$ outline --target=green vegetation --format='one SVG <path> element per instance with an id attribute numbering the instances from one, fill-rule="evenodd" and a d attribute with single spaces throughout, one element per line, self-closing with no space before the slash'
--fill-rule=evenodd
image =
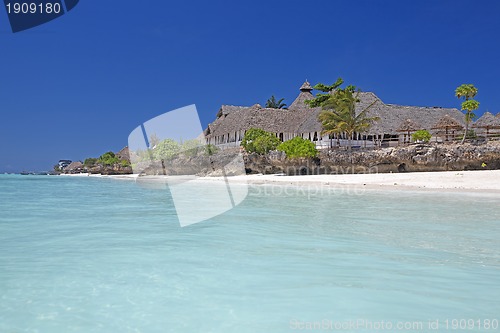
<path id="1" fill-rule="evenodd" d="M 282 109 L 286 109 L 287 105 L 282 101 L 284 101 L 284 97 L 278 100 L 277 101 L 274 95 L 272 95 L 266 102 L 265 107 L 268 108 Z"/>
<path id="2" fill-rule="evenodd" d="M 255 128 L 249 128 L 246 132 L 241 144 L 247 152 L 252 153 L 265 154 L 272 150 L 276 149 L 280 143 L 280 140 L 274 135 L 261 129 Z"/>
<path id="3" fill-rule="evenodd" d="M 300 137 L 296 137 L 292 139 L 284 142 L 280 144 L 277 148 L 277 150 L 285 152 L 288 158 L 298 158 L 317 157 L 318 152 L 314 143 L 308 140 L 304 139 Z"/>
<path id="4" fill-rule="evenodd" d="M 319 114 L 318 118 L 322 124 L 323 129 L 322 134 L 338 134 L 345 133 L 348 139 L 348 149 L 351 150 L 351 141 L 354 133 L 361 133 L 367 131 L 371 124 L 379 118 L 375 117 L 368 117 L 367 113 L 369 109 L 375 102 L 371 104 L 363 110 L 356 112 L 356 105 L 360 100 L 358 99 L 359 91 L 355 86 L 350 85 L 345 88 L 339 88 L 345 82 L 340 78 L 333 84 L 328 86 L 321 83 L 314 86 L 314 89 L 324 92 L 319 94 L 313 99 L 305 102 L 312 107 L 320 107 L 324 110 Z"/>
<path id="5" fill-rule="evenodd" d="M 477 95 L 478 89 L 472 84 L 463 84 L 456 88 L 455 92 L 455 96 L 459 99 L 463 98 L 465 101 L 462 103 L 461 108 L 465 113 L 465 123 L 466 123 L 464 135 L 461 143 L 464 143 L 468 134 L 469 128 L 470 123 L 476 116 L 473 111 L 477 110 L 479 107 L 479 102 L 473 99 Z"/>
<path id="6" fill-rule="evenodd" d="M 187 140 L 182 143 L 180 147 L 180 149 L 184 155 L 188 157 L 192 157 L 196 156 L 201 146 L 201 144 L 199 140 L 193 139 L 191 140 Z"/>
<path id="7" fill-rule="evenodd" d="M 155 149 L 151 152 L 153 152 L 153 156 L 155 160 L 168 160 L 176 156 L 180 151 L 180 146 L 175 140 L 169 139 L 165 139 L 157 144 Z"/>
<path id="8" fill-rule="evenodd" d="M 466 133 L 467 133 L 466 136 L 467 139 L 475 139 L 477 138 L 477 134 L 476 133 L 473 129 L 469 129 Z"/>
<path id="9" fill-rule="evenodd" d="M 98 162 L 99 163 L 105 166 L 110 166 L 114 164 L 119 162 L 119 159 L 115 155 L 113 152 L 109 151 L 110 152 L 105 153 L 99 157 Z"/>
<path id="10" fill-rule="evenodd" d="M 216 146 L 212 144 L 209 144 L 205 146 L 205 153 L 210 156 L 215 154 L 219 150 Z"/>
<path id="11" fill-rule="evenodd" d="M 431 138 L 431 134 L 426 130 L 419 130 L 414 133 L 413 133 L 412 137 L 413 141 L 424 142 L 429 142 Z"/>
<path id="12" fill-rule="evenodd" d="M 84 167 L 89 168 L 95 166 L 95 165 L 98 161 L 98 159 L 96 158 L 89 158 L 85 159 L 84 163 Z"/>

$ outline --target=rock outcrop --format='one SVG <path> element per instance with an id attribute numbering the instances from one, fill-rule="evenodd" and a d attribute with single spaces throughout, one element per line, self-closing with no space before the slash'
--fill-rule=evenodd
<path id="1" fill-rule="evenodd" d="M 129 150 L 127 146 L 115 154 L 110 152 L 104 154 L 99 158 L 89 158 L 85 160 L 85 163 L 78 161 L 72 163 L 64 167 L 57 165 L 54 167 L 55 173 L 74 174 L 87 173 L 94 174 L 113 175 L 128 174 L 132 174 L 132 169 L 129 156 Z"/>
<path id="2" fill-rule="evenodd" d="M 492 142 L 479 145 L 471 144 L 418 144 L 407 146 L 358 151 L 348 151 L 342 150 L 322 151 L 317 158 L 307 159 L 288 159 L 282 152 L 273 152 L 267 155 L 248 154 L 244 156 L 247 173 L 261 173 L 265 174 L 278 173 L 284 173 L 288 175 L 313 174 L 375 173 L 434 171 L 469 170 L 500 169 L 500 142 Z"/>
<path id="3" fill-rule="evenodd" d="M 500 142 L 494 141 L 488 143 L 478 144 L 415 144 L 407 146 L 366 150 L 339 150 L 321 151 L 317 158 L 289 159 L 283 152 L 273 151 L 266 155 L 251 154 L 243 153 L 243 159 L 237 157 L 240 152 L 239 148 L 220 150 L 211 156 L 201 151 L 193 155 L 180 155 L 170 160 L 153 162 L 147 161 L 138 163 L 135 167 L 135 171 L 140 170 L 143 174 L 152 175 L 183 175 L 214 176 L 248 174 L 256 173 L 269 174 L 283 173 L 289 175 L 326 174 L 371 173 L 471 170 L 500 169 Z M 112 175 L 132 173 L 128 149 L 125 148 L 115 155 L 118 161 L 109 165 L 99 163 L 99 159 L 91 166 L 76 164 L 62 172 L 70 173 L 81 172 Z"/>

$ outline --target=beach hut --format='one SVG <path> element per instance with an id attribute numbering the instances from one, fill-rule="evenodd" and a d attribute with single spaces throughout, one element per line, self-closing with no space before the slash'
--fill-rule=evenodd
<path id="1" fill-rule="evenodd" d="M 487 141 L 491 129 L 500 129 L 500 117 L 496 117 L 492 114 L 489 112 L 487 112 L 475 122 L 472 127 L 475 128 L 480 128 L 485 130 L 485 135 Z"/>
<path id="2" fill-rule="evenodd" d="M 73 162 L 66 167 L 64 168 L 64 172 L 73 174 L 77 173 L 81 173 L 83 170 L 83 163 L 79 161 L 74 161 L 76 162 Z"/>
<path id="3" fill-rule="evenodd" d="M 423 128 L 415 121 L 411 119 L 405 119 L 400 125 L 396 131 L 399 132 L 406 133 L 404 134 L 403 135 L 403 143 L 407 143 L 405 142 L 411 143 L 411 133 L 421 129 Z"/>
<path id="4" fill-rule="evenodd" d="M 439 131 L 436 133 L 443 133 L 442 130 L 444 130 L 445 137 L 445 141 L 449 141 L 449 133 L 450 129 L 451 131 L 452 140 L 455 136 L 455 132 L 463 129 L 463 127 L 457 120 L 452 117 L 448 115 L 441 117 L 433 126 L 431 129 Z"/>
<path id="5" fill-rule="evenodd" d="M 403 132 L 408 136 L 402 140 L 409 143 L 411 132 L 420 129 L 429 129 L 435 124 L 437 120 L 446 115 L 452 117 L 458 125 L 457 127 L 442 127 L 445 131 L 461 129 L 465 125 L 461 111 L 454 108 L 406 106 L 385 103 L 372 92 L 360 92 L 355 94 L 359 101 L 356 106 L 356 113 L 366 110 L 369 117 L 378 117 L 379 120 L 374 122 L 372 126 L 362 133 L 353 133 L 352 138 L 347 137 L 346 133 L 327 135 L 322 133 L 323 129 L 318 117 L 322 110 L 318 107 L 312 108 L 305 102 L 314 98 L 312 85 L 306 80 L 299 88 L 300 92 L 287 110 L 280 109 L 266 108 L 259 105 L 245 106 L 222 105 L 218 111 L 215 120 L 207 126 L 204 132 L 208 144 L 216 145 L 222 149 L 239 146 L 246 131 L 251 128 L 260 128 L 272 133 L 282 141 L 289 140 L 297 136 L 310 140 L 315 143 L 317 148 L 332 148 L 334 139 L 339 147 L 346 146 L 351 139 L 352 147 L 366 147 L 399 145 Z"/>
<path id="6" fill-rule="evenodd" d="M 120 150 L 120 151 L 115 154 L 115 156 L 121 160 L 125 160 L 130 161 L 130 154 L 128 146 L 125 147 Z"/>

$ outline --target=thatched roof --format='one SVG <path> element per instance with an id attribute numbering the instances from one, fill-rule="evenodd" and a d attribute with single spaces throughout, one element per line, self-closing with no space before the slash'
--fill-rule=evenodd
<path id="1" fill-rule="evenodd" d="M 462 129 L 463 127 L 456 119 L 448 115 L 446 115 L 442 117 L 430 128 L 433 129 Z"/>
<path id="2" fill-rule="evenodd" d="M 75 171 L 83 168 L 83 164 L 80 162 L 78 161 L 70 163 L 67 167 L 64 168 L 65 171 Z"/>
<path id="3" fill-rule="evenodd" d="M 318 119 L 321 108 L 311 108 L 303 102 L 315 98 L 305 83 L 302 88 L 306 85 L 306 89 L 302 89 L 297 97 L 287 110 L 264 108 L 257 104 L 251 107 L 222 106 L 215 121 L 209 125 L 205 131 L 206 137 L 216 137 L 255 127 L 276 133 L 296 133 L 296 134 L 322 131 L 322 126 Z M 368 109 L 368 117 L 379 117 L 379 121 L 375 122 L 366 133 L 370 135 L 377 134 L 395 134 L 402 129 L 404 123 L 409 122 L 414 130 L 423 129 L 430 129 L 435 127 L 437 119 L 453 119 L 452 125 L 447 127 L 462 128 L 464 124 L 463 115 L 460 111 L 454 108 L 420 107 L 385 104 L 373 92 L 361 92 L 357 95 L 360 101 L 356 107 L 357 112 Z"/>
<path id="4" fill-rule="evenodd" d="M 230 113 L 236 111 L 243 109 L 244 109 L 247 107 L 228 105 L 222 105 L 217 114 L 217 117 L 225 116 Z"/>
<path id="5" fill-rule="evenodd" d="M 305 103 L 306 100 L 310 100 L 314 99 L 314 95 L 309 91 L 301 91 L 299 95 L 297 97 L 292 103 L 289 107 L 289 110 L 293 111 L 302 110 L 307 110 L 311 108 Z"/>
<path id="6" fill-rule="evenodd" d="M 306 80 L 302 85 L 300 88 L 300 91 L 303 91 L 307 92 L 307 91 L 311 92 L 313 89 L 309 82 Z"/>
<path id="7" fill-rule="evenodd" d="M 400 125 L 397 130 L 399 132 L 407 132 L 416 131 L 422 129 L 421 125 L 420 125 L 415 121 L 411 119 L 405 119 Z"/>
<path id="8" fill-rule="evenodd" d="M 279 109 L 263 108 L 249 107 L 229 113 L 226 117 L 219 118 L 208 126 L 206 132 L 208 137 L 224 135 L 242 130 L 246 130 L 253 127 L 263 129 L 267 131 L 278 133 L 283 132 L 289 132 L 293 133 L 297 132 L 298 125 L 303 121 L 304 116 L 303 112 L 291 112 L 287 110 Z"/>
<path id="9" fill-rule="evenodd" d="M 483 116 L 478 119 L 473 125 L 473 127 L 479 128 L 492 129 L 499 129 L 500 127 L 500 118 L 495 116 L 489 112 L 487 112 L 483 114 Z"/>
<path id="10" fill-rule="evenodd" d="M 125 147 L 120 150 L 120 151 L 115 154 L 115 156 L 122 160 L 130 160 L 129 150 L 128 146 Z"/>

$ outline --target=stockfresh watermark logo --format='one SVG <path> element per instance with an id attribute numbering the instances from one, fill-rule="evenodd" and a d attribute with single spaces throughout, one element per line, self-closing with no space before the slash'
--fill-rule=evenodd
<path id="1" fill-rule="evenodd" d="M 182 227 L 208 220 L 233 208 L 242 202 L 248 194 L 248 187 L 244 179 L 235 180 L 231 176 L 245 175 L 245 167 L 242 155 L 238 150 L 232 150 L 220 151 L 220 148 L 207 144 L 195 104 L 165 113 L 147 121 L 135 128 L 130 134 L 128 139 L 129 153 L 133 171 L 137 176 L 136 181 L 139 185 L 153 189 L 169 191 L 176 211 L 179 222 Z"/>
<path id="2" fill-rule="evenodd" d="M 23 0 L 4 0 L 4 4 L 12 31 L 14 33 L 33 28 L 53 20 L 65 14 L 73 9 L 79 2 L 79 0 L 33 0 L 29 1 Z"/>

